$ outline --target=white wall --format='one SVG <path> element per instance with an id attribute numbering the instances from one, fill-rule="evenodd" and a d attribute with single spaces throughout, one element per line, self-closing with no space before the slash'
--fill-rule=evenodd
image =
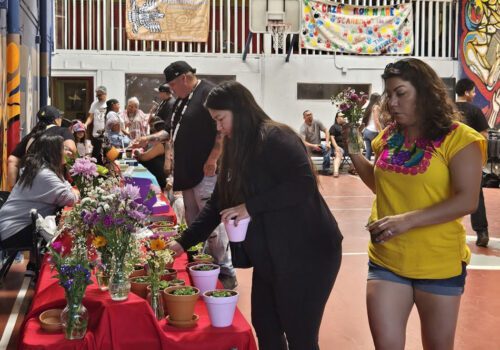
<path id="1" fill-rule="evenodd" d="M 329 100 L 297 100 L 297 83 L 360 83 L 372 85 L 372 92 L 382 92 L 383 85 L 380 77 L 386 64 L 396 60 L 392 57 L 371 57 L 304 55 L 291 56 L 290 62 L 285 63 L 285 56 L 248 56 L 244 63 L 240 56 L 181 56 L 167 55 L 159 56 L 146 53 L 134 54 L 115 54 L 84 52 L 65 52 L 59 51 L 53 56 L 52 67 L 52 76 L 94 76 L 95 86 L 104 85 L 108 88 L 108 97 L 125 102 L 125 73 L 146 73 L 161 74 L 166 66 L 171 62 L 182 59 L 190 63 L 200 74 L 221 75 L 236 75 L 238 81 L 251 90 L 256 99 L 271 117 L 298 129 L 302 122 L 302 112 L 306 109 L 310 109 L 318 119 L 328 126 L 332 124 L 335 111 Z M 425 60 L 444 78 L 457 76 L 458 68 L 458 61 L 435 59 Z"/>

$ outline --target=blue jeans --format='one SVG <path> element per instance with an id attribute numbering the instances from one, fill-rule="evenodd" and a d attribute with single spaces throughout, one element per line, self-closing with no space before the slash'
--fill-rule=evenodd
<path id="1" fill-rule="evenodd" d="M 325 145 L 321 144 L 320 147 L 321 147 L 321 151 L 314 151 L 311 153 L 319 155 L 321 154 L 323 158 L 322 169 L 324 170 L 328 170 L 330 169 L 331 161 L 331 148 L 326 149 L 328 148 Z"/>
<path id="2" fill-rule="evenodd" d="M 366 153 L 365 155 L 368 160 L 370 160 L 373 153 L 371 145 L 372 140 L 378 135 L 378 132 L 376 132 L 369 130 L 365 128 L 363 131 L 363 139 L 365 143 Z"/>

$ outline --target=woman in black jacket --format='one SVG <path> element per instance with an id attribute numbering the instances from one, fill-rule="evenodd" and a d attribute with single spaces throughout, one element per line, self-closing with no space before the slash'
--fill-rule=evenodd
<path id="1" fill-rule="evenodd" d="M 318 189 L 316 179 L 305 147 L 298 135 L 289 127 L 271 120 L 256 103 L 251 93 L 238 82 L 226 82 L 214 88 L 208 96 L 205 104 L 224 137 L 224 143 L 219 175 L 216 188 L 211 198 L 195 221 L 171 247 L 179 253 L 197 243 L 205 240 L 220 222 L 235 219 L 236 223 L 243 218 L 252 217 L 243 247 L 253 266 L 252 299 L 252 322 L 256 332 L 261 350 L 299 349 L 303 350 L 318 349 L 318 335 L 323 312 L 340 267 L 342 238 L 336 222 Z"/>

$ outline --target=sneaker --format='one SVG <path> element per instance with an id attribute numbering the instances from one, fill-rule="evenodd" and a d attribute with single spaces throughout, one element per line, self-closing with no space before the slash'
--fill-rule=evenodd
<path id="1" fill-rule="evenodd" d="M 224 274 L 220 274 L 219 277 L 219 279 L 223 285 L 225 289 L 229 289 L 233 290 L 234 289 L 238 286 L 238 282 L 237 281 L 236 276 L 232 276 Z"/>
<path id="2" fill-rule="evenodd" d="M 24 252 L 20 251 L 19 251 L 16 256 L 14 260 L 14 263 L 18 264 L 23 262 L 24 260 Z"/>
<path id="3" fill-rule="evenodd" d="M 329 169 L 324 170 L 323 168 L 323 170 L 320 170 L 319 169 L 318 174 L 326 176 L 330 176 L 333 175 L 333 171 Z"/>
<path id="4" fill-rule="evenodd" d="M 477 238 L 476 245 L 480 247 L 487 247 L 489 241 L 488 232 L 488 231 L 484 230 L 486 231 L 478 231 L 477 234 Z"/>

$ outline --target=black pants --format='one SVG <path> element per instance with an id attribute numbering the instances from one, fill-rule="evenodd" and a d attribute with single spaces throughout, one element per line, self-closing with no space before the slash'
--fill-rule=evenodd
<path id="1" fill-rule="evenodd" d="M 488 227 L 488 223 L 486 215 L 486 211 L 485 207 L 483 190 L 481 186 L 478 206 L 476 211 L 475 212 L 471 214 L 471 223 L 472 227 L 475 232 L 487 231 Z"/>
<path id="2" fill-rule="evenodd" d="M 1 242 L 3 249 L 14 249 L 22 247 L 27 247 L 32 246 L 33 242 L 33 228 L 31 224 L 17 233 Z"/>
<path id="3" fill-rule="evenodd" d="M 335 259 L 330 267 L 316 266 L 316 273 L 299 273 L 285 277 L 273 278 L 269 270 L 254 268 L 252 284 L 252 323 L 256 331 L 260 350 L 319 350 L 318 338 L 320 326 L 324 310 L 339 270 L 341 261 L 341 249 L 335 253 Z"/>

